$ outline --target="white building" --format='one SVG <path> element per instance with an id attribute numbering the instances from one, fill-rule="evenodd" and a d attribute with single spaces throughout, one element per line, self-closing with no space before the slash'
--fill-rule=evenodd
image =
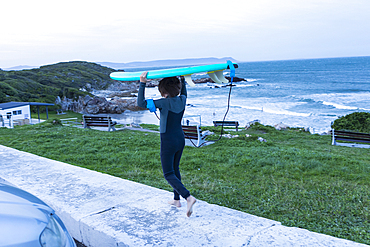
<path id="1" fill-rule="evenodd" d="M 5 103 L 0 103 L 0 127 L 8 127 L 12 128 L 14 125 L 14 123 L 32 124 L 30 106 L 37 106 L 38 115 L 39 123 L 40 121 L 39 110 L 39 106 L 46 106 L 46 111 L 47 117 L 48 119 L 48 106 L 53 106 L 54 104 L 35 102 L 9 102 Z"/>

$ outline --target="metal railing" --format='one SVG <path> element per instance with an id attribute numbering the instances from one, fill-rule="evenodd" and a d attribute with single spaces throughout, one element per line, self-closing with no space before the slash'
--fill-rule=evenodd
<path id="1" fill-rule="evenodd" d="M 77 118 L 67 118 L 65 119 L 60 119 L 61 123 L 66 126 L 76 126 L 76 127 L 82 123 L 79 123 L 77 120 Z"/>
<path id="2" fill-rule="evenodd" d="M 2 127 L 13 128 L 14 126 L 13 120 L 13 116 L 10 114 L 8 114 L 5 116 L 0 115 L 0 127 Z"/>

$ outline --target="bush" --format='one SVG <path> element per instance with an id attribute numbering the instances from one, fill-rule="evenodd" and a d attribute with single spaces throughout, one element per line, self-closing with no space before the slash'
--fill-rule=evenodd
<path id="1" fill-rule="evenodd" d="M 370 133 L 370 113 L 366 112 L 356 112 L 347 115 L 336 120 L 334 122 L 331 127 L 336 130 L 347 130 L 365 133 Z"/>

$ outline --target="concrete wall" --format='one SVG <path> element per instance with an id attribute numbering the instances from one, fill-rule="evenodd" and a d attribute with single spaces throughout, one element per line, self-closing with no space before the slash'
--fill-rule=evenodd
<path id="1" fill-rule="evenodd" d="M 190 218 L 186 217 L 186 201 L 181 198 L 182 208 L 171 207 L 166 201 L 173 199 L 173 193 L 109 175 L 37 156 L 0 145 L 0 178 L 39 197 L 54 209 L 62 220 L 73 237 L 80 242 L 89 247 L 157 246 L 164 247 L 174 246 L 179 247 L 215 246 L 236 247 L 242 246 L 257 247 L 267 246 L 284 247 L 290 246 L 353 247 L 365 247 L 366 245 L 294 227 L 287 227 L 276 221 L 263 218 L 198 200 Z"/>

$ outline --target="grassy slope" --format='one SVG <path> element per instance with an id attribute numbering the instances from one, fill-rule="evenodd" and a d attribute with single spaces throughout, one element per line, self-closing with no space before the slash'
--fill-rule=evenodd
<path id="1" fill-rule="evenodd" d="M 183 182 L 195 197 L 213 203 L 282 222 L 283 225 L 299 227 L 333 236 L 370 244 L 370 162 L 369 149 L 365 149 L 331 146 L 330 136 L 318 136 L 296 130 L 277 131 L 269 126 L 257 126 L 252 129 L 240 131 L 240 138 L 224 139 L 209 146 L 198 148 L 186 147 L 184 151 L 181 166 Z M 161 171 L 159 152 L 159 134 L 125 130 L 114 132 L 104 132 L 51 125 L 51 122 L 35 126 L 23 126 L 12 129 L 0 129 L 0 144 L 71 164 L 84 167 L 170 191 L 172 190 L 164 179 Z M 265 138 L 268 142 L 262 143 L 255 139 L 259 136 Z M 220 131 L 212 126 L 205 129 Z M 245 138 L 246 133 L 251 134 L 253 138 Z"/>

